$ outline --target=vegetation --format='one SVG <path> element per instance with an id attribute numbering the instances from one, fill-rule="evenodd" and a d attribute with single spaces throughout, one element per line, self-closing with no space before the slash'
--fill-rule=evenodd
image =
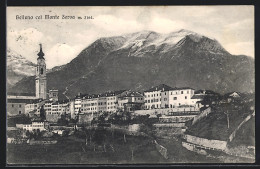
<path id="1" fill-rule="evenodd" d="M 18 124 L 31 124 L 31 120 L 30 117 L 24 114 L 20 115 L 19 115 L 12 117 L 8 118 L 7 123 L 8 127 L 15 127 L 17 123 Z"/>

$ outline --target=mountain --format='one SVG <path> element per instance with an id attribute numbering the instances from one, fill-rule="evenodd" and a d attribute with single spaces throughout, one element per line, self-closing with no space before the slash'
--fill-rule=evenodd
<path id="1" fill-rule="evenodd" d="M 8 50 L 7 48 L 7 87 L 9 88 L 22 79 L 22 78 L 35 75 L 35 66 L 37 65 L 29 61 L 24 57 L 20 55 L 14 51 L 9 48 Z"/>
<path id="2" fill-rule="evenodd" d="M 47 85 L 48 89 L 55 88 L 63 92 L 66 96 L 71 97 L 75 96 L 78 92 L 87 93 L 98 93 L 110 90 L 131 89 L 141 91 L 163 83 L 173 87 L 177 87 L 188 86 L 197 89 L 206 89 L 213 90 L 222 94 L 231 91 L 241 91 L 239 92 L 249 91 L 254 92 L 254 59 L 243 55 L 235 56 L 226 51 L 217 40 L 209 38 L 191 31 L 181 30 L 167 34 L 161 34 L 150 31 L 143 31 L 121 36 L 102 38 L 98 39 L 86 48 L 73 60 L 56 71 L 52 71 L 47 74 Z M 34 82 L 34 77 L 26 77 L 17 83 L 11 90 L 14 92 L 34 92 L 35 89 L 30 87 Z"/>

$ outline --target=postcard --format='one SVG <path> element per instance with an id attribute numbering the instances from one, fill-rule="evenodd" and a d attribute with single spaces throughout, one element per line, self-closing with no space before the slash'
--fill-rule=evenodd
<path id="1" fill-rule="evenodd" d="M 106 164 L 135 164 L 238 163 L 255 163 L 255 88 L 254 5 L 196 6 L 55 6 L 7 7 L 7 44 L 6 63 L 7 85 L 7 138 L 6 161 L 8 165 L 89 164 L 97 165 Z"/>

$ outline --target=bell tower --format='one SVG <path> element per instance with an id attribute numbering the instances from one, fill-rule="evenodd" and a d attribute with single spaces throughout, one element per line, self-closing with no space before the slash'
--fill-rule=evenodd
<path id="1" fill-rule="evenodd" d="M 40 53 L 39 51 L 37 60 L 36 75 L 35 81 L 36 89 L 36 97 L 38 98 L 47 99 L 47 88 L 46 71 L 46 66 L 45 61 L 44 54 L 42 50 L 42 44 L 40 44 Z"/>

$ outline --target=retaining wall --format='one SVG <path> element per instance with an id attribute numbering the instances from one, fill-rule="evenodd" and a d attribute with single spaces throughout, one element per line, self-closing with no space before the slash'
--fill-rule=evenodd
<path id="1" fill-rule="evenodd" d="M 211 140 L 204 138 L 202 138 L 194 136 L 189 135 L 185 135 L 184 138 L 185 138 L 187 142 L 199 145 L 206 147 L 207 147 L 219 150 L 226 150 L 227 146 L 227 141 L 215 140 Z"/>
<path id="2" fill-rule="evenodd" d="M 199 108 L 191 107 L 182 107 L 180 108 L 169 108 L 159 109 L 143 110 L 138 110 L 134 111 L 134 114 L 139 115 L 147 115 L 145 114 L 154 115 L 160 114 L 164 115 L 168 115 L 173 112 L 177 112 L 190 113 L 188 112 L 193 113 L 197 113 L 201 110 Z"/>
<path id="3" fill-rule="evenodd" d="M 194 117 L 193 122 L 192 120 L 192 125 L 193 125 L 203 118 L 209 116 L 207 115 L 211 113 L 211 107 L 208 107 L 208 108 L 202 111 L 201 114 L 197 115 L 199 116 Z"/>

